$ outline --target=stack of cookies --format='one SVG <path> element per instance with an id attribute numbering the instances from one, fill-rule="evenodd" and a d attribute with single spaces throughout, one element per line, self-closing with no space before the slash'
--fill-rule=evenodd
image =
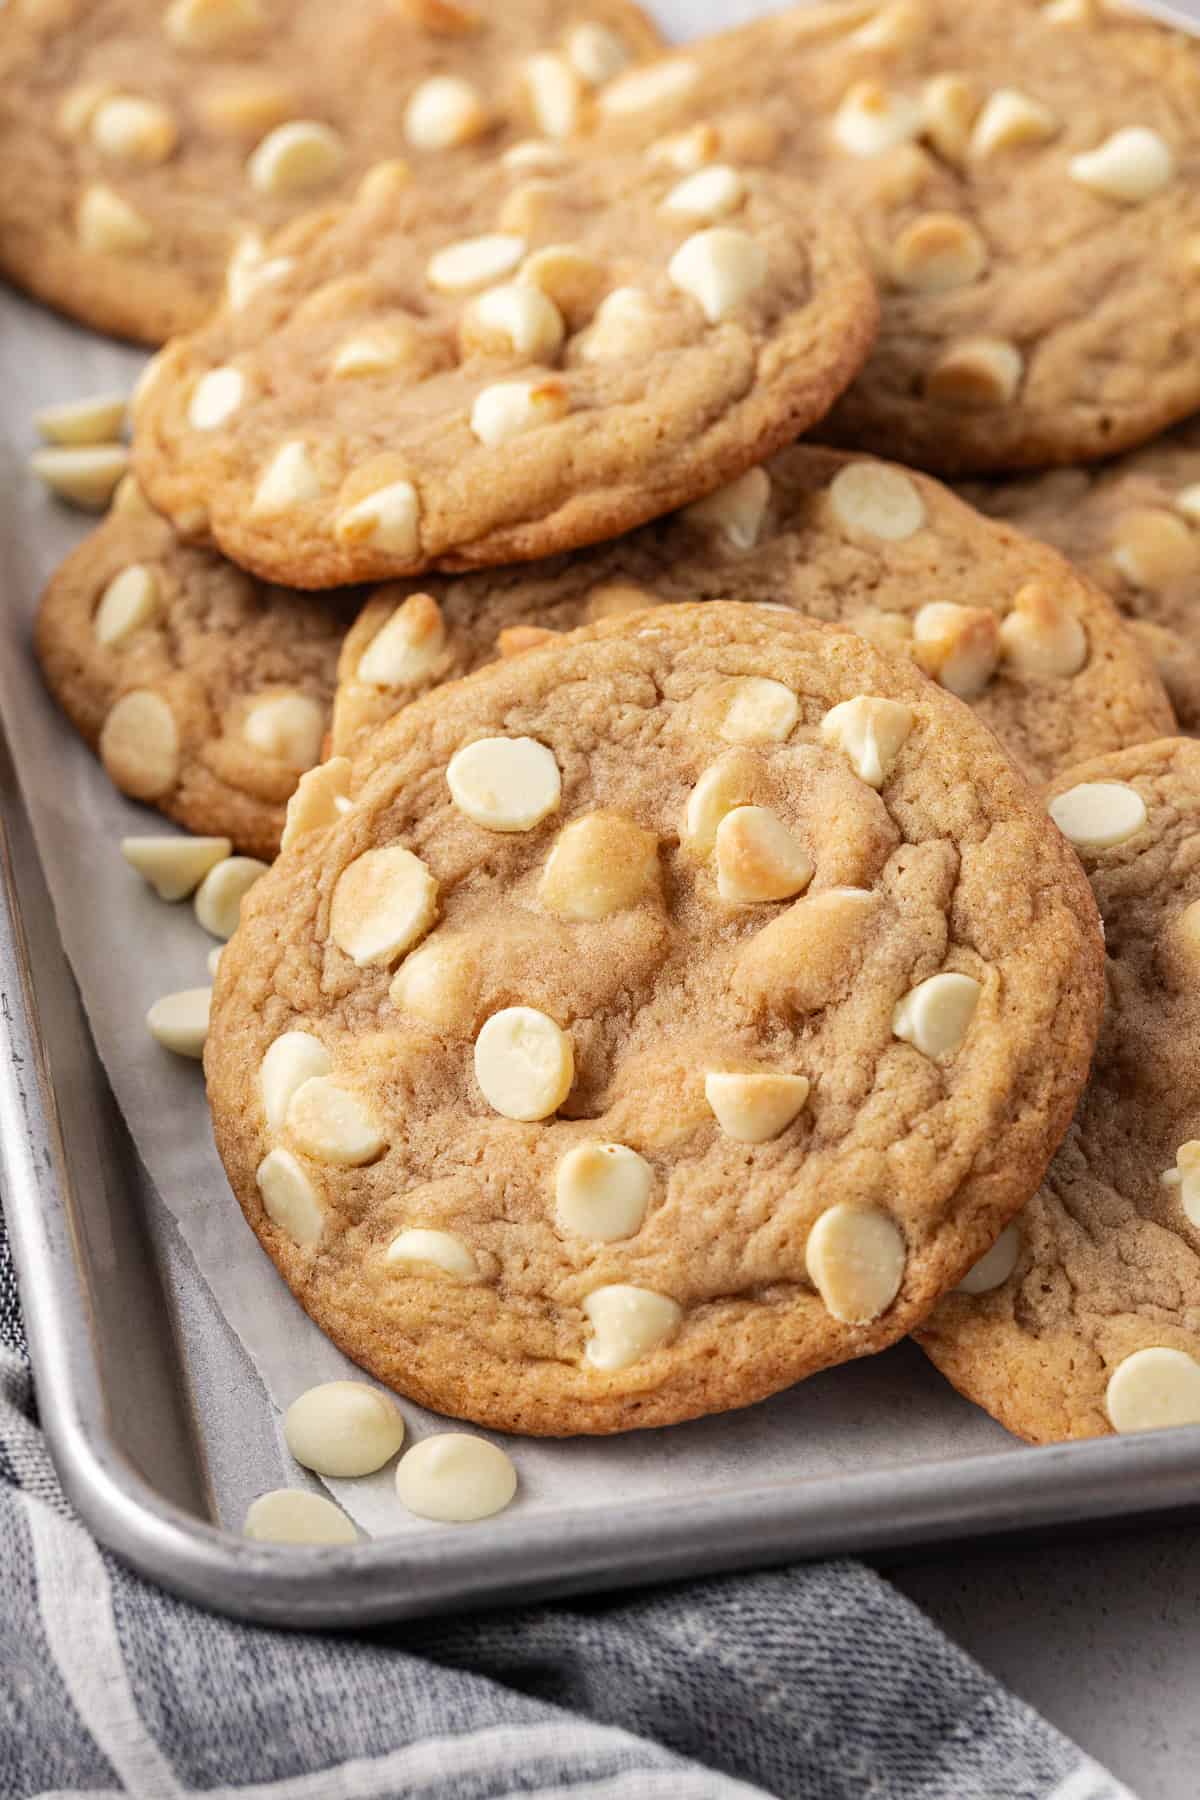
<path id="1" fill-rule="evenodd" d="M 343 0 L 334 38 L 317 0 L 16 0 L 0 19 L 0 152 L 29 179 L 0 193 L 0 262 L 15 281 L 95 326 L 159 345 L 133 396 L 131 453 L 115 445 L 111 405 L 54 415 L 39 468 L 58 490 L 112 507 L 48 585 L 36 630 L 46 680 L 117 786 L 190 834 L 130 839 L 129 861 L 222 939 L 214 990 L 167 997 L 150 1019 L 162 1043 L 203 1058 L 217 1141 L 237 1202 L 303 1307 L 366 1372 L 433 1409 L 500 1430 L 565 1436 L 661 1425 L 748 1403 L 912 1333 L 960 1390 L 1034 1442 L 1200 1421 L 1200 743 L 1200 621 L 1200 335 L 1200 47 L 1103 0 L 849 0 L 802 6 L 669 54 L 626 0 L 488 9 L 460 0 Z"/>

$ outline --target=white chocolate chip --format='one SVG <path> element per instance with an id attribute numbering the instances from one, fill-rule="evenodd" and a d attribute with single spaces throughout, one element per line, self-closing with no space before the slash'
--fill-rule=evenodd
<path id="1" fill-rule="evenodd" d="M 210 981 L 215 981 L 219 970 L 223 946 L 218 945 L 211 948 L 205 961 Z"/>
<path id="2" fill-rule="evenodd" d="M 467 1245 L 456 1235 L 442 1230 L 416 1227 L 411 1227 L 401 1231 L 392 1241 L 386 1253 L 386 1262 L 391 1265 L 419 1265 L 437 1270 L 442 1274 L 469 1281 L 477 1280 L 480 1272 L 476 1258 Z"/>
<path id="3" fill-rule="evenodd" d="M 49 489 L 59 497 L 84 510 L 99 511 L 107 507 L 118 484 L 129 470 L 129 452 L 117 443 L 90 446 L 45 448 L 34 452 L 30 459 L 30 468 Z"/>
<path id="4" fill-rule="evenodd" d="M 497 383 L 482 389 L 475 399 L 470 418 L 471 431 L 478 440 L 489 448 L 501 446 L 517 436 L 562 419 L 571 410 L 566 384 L 556 377 L 537 380 L 521 380 Z"/>
<path id="5" fill-rule="evenodd" d="M 982 160 L 998 152 L 1048 141 L 1058 133 L 1060 124 L 1054 113 L 1040 103 L 1014 89 L 999 89 L 989 97 L 978 116 L 969 142 L 969 155 L 976 160 Z"/>
<path id="6" fill-rule="evenodd" d="M 705 1076 L 705 1097 L 723 1133 L 739 1143 L 758 1144 L 777 1138 L 796 1118 L 808 1099 L 810 1084 L 807 1077 L 776 1072 L 712 1072 Z"/>
<path id="7" fill-rule="evenodd" d="M 595 22 L 584 22 L 574 27 L 566 36 L 566 51 L 569 61 L 577 73 L 590 87 L 601 87 L 623 72 L 629 62 L 629 53 L 621 39 L 612 29 Z"/>
<path id="8" fill-rule="evenodd" d="M 1050 816 L 1066 838 L 1078 848 L 1094 850 L 1112 847 L 1129 839 L 1146 823 L 1147 811 L 1144 801 L 1135 788 L 1123 782 L 1103 781 L 1077 785 L 1056 796 L 1049 804 Z"/>
<path id="9" fill-rule="evenodd" d="M 431 258 L 427 267 L 427 281 L 437 290 L 449 293 L 469 292 L 490 286 L 514 272 L 526 255 L 525 239 L 513 234 L 497 233 L 463 240 L 439 251 Z"/>
<path id="10" fill-rule="evenodd" d="M 557 1225 L 563 1232 L 599 1242 L 612 1242 L 635 1235 L 644 1221 L 653 1184 L 653 1168 L 641 1155 L 621 1144 L 591 1141 L 574 1146 L 558 1163 L 555 1179 Z"/>
<path id="11" fill-rule="evenodd" d="M 805 1252 L 808 1272 L 831 1316 L 847 1324 L 869 1324 L 886 1312 L 898 1294 L 905 1271 L 906 1247 L 898 1225 L 887 1215 L 875 1209 L 857 1207 L 838 1202 L 821 1214 L 809 1233 Z"/>
<path id="12" fill-rule="evenodd" d="M 441 609 L 429 594 L 417 593 L 408 596 L 381 628 L 360 658 L 356 672 L 358 681 L 383 689 L 398 690 L 424 682 L 433 674 L 445 650 L 446 631 Z"/>
<path id="13" fill-rule="evenodd" d="M 648 610 L 660 604 L 656 594 L 631 584 L 619 583 L 602 583 L 589 591 L 587 602 L 587 622 L 592 623 L 615 617 L 625 617 L 635 612 Z"/>
<path id="14" fill-rule="evenodd" d="M 172 0 L 164 15 L 164 28 L 167 36 L 177 48 L 206 52 L 225 49 L 254 31 L 263 22 L 258 0 Z"/>
<path id="15" fill-rule="evenodd" d="M 344 869 L 335 886 L 330 911 L 330 934 L 334 942 L 358 967 L 389 966 L 430 929 L 437 911 L 438 884 L 420 859 L 398 844 L 367 850 Z"/>
<path id="16" fill-rule="evenodd" d="M 412 361 L 417 345 L 411 332 L 377 330 L 354 335 L 340 345 L 331 362 L 331 372 L 338 378 L 352 378 L 390 372 Z"/>
<path id="17" fill-rule="evenodd" d="M 226 84 L 207 89 L 200 95 L 200 107 L 203 119 L 210 129 L 219 136 L 255 142 L 296 113 L 297 107 L 296 89 L 290 83 L 265 75 L 243 74 Z"/>
<path id="18" fill-rule="evenodd" d="M 305 444 L 299 440 L 292 440 L 282 445 L 271 460 L 259 481 L 250 508 L 251 517 L 264 517 L 285 513 L 298 504 L 316 499 L 321 493 L 321 484 Z"/>
<path id="19" fill-rule="evenodd" d="M 242 737 L 255 748 L 298 771 L 308 770 L 318 763 L 326 727 L 326 709 L 311 697 L 297 693 L 285 693 L 260 700 L 251 707 L 242 724 Z"/>
<path id="20" fill-rule="evenodd" d="M 1177 493 L 1173 503 L 1176 509 L 1180 513 L 1194 525 L 1200 525 L 1200 482 L 1188 486 Z"/>
<path id="21" fill-rule="evenodd" d="M 902 231 L 893 244 L 891 254 L 891 274 L 895 283 L 906 290 L 923 293 L 939 293 L 970 284 L 982 274 L 988 263 L 987 247 L 976 226 L 952 213 L 931 213 L 916 219 Z"/>
<path id="22" fill-rule="evenodd" d="M 1106 1388 L 1106 1410 L 1115 1432 L 1125 1433 L 1176 1426 L 1200 1424 L 1200 1362 L 1184 1351 L 1158 1346 L 1142 1349 L 1126 1357 L 1112 1373 Z"/>
<path id="23" fill-rule="evenodd" d="M 770 502 L 771 492 L 770 477 L 765 469 L 758 467 L 750 470 L 736 480 L 684 508 L 682 516 L 692 525 L 719 530 L 736 550 L 749 550 L 757 544 Z"/>
<path id="24" fill-rule="evenodd" d="M 206 431 L 216 429 L 225 423 L 241 406 L 245 392 L 245 379 L 241 371 L 231 367 L 218 367 L 207 372 L 194 387 L 188 410 L 188 422 L 194 429 Z"/>
<path id="25" fill-rule="evenodd" d="M 562 344 L 566 328 L 561 313 L 550 297 L 533 285 L 510 283 L 483 293 L 467 308 L 460 325 L 460 342 L 465 352 L 511 352 L 536 362 L 551 362 Z"/>
<path id="26" fill-rule="evenodd" d="M 766 248 L 746 232 L 726 227 L 715 227 L 689 236 L 676 252 L 669 266 L 669 275 L 675 286 L 696 300 L 710 325 L 719 323 L 764 285 L 767 277 L 769 262 Z"/>
<path id="27" fill-rule="evenodd" d="M 44 442 L 70 447 L 109 443 L 120 436 L 126 421 L 127 402 L 124 395 L 107 393 L 37 410 L 33 415 L 35 428 Z"/>
<path id="28" fill-rule="evenodd" d="M 477 90 L 468 82 L 456 76 L 442 75 L 428 78 L 413 93 L 403 114 L 403 128 L 408 142 L 421 150 L 438 151 L 460 146 L 478 139 L 492 124 L 489 112 Z"/>
<path id="29" fill-rule="evenodd" d="M 1200 1140 L 1192 1140 L 1180 1146 L 1177 1152 L 1176 1166 L 1163 1177 L 1164 1182 L 1169 1180 L 1178 1185 L 1180 1202 L 1183 1211 L 1190 1224 L 1200 1230 Z M 1200 907 L 1200 903 L 1194 903 L 1194 910 Z M 1200 915 L 1195 922 L 1200 928 Z"/>
<path id="30" fill-rule="evenodd" d="M 433 1029 L 464 1036 L 471 1030 L 475 1014 L 475 998 L 465 968 L 460 941 L 438 934 L 404 960 L 393 979 L 389 991 L 391 1002 L 400 1011 L 414 1016 Z"/>
<path id="31" fill-rule="evenodd" d="M 735 169 L 724 165 L 711 165 L 689 176 L 674 187 L 663 202 L 665 209 L 687 217 L 715 221 L 737 210 L 742 205 L 746 192 L 745 180 Z"/>
<path id="32" fill-rule="evenodd" d="M 161 592 L 158 577 L 154 569 L 144 564 L 131 564 L 113 577 L 105 588 L 93 617 L 93 632 L 97 643 L 108 648 L 118 649 L 131 637 L 156 617 L 161 607 Z"/>
<path id="33" fill-rule="evenodd" d="M 146 1014 L 146 1024 L 152 1036 L 164 1047 L 178 1055 L 197 1060 L 202 1057 L 208 1031 L 212 992 L 211 988 L 204 987 L 171 994 L 156 1001 Z"/>
<path id="34" fill-rule="evenodd" d="M 854 84 L 846 93 L 834 116 L 832 127 L 834 138 L 843 149 L 854 155 L 863 157 L 874 156 L 915 139 L 922 129 L 922 109 L 917 101 L 892 93 L 875 81 L 865 80 Z"/>
<path id="35" fill-rule="evenodd" d="M 727 683 L 728 698 L 719 727 L 721 737 L 731 743 L 783 742 L 789 737 L 800 716 L 799 702 L 794 692 L 783 684 L 770 678 L 754 677 L 738 677 Z"/>
<path id="36" fill-rule="evenodd" d="M 1153 592 L 1163 591 L 1173 583 L 1194 578 L 1200 566 L 1200 539 L 1184 519 L 1178 516 L 1179 502 L 1177 498 L 1175 512 L 1157 507 L 1134 508 L 1123 512 L 1117 522 L 1111 559 L 1122 577 L 1134 587 Z"/>
<path id="37" fill-rule="evenodd" d="M 892 0 L 891 4 L 881 7 L 875 16 L 853 33 L 850 42 L 858 48 L 887 51 L 907 48 L 925 36 L 929 22 L 927 9 L 920 0 Z"/>
<path id="38" fill-rule="evenodd" d="M 569 243 L 550 245 L 531 254 L 521 265 L 519 282 L 537 287 L 555 302 L 571 331 L 579 331 L 594 314 L 610 277 L 605 265 L 575 245 Z"/>
<path id="39" fill-rule="evenodd" d="M 614 813 L 596 812 L 575 819 L 561 832 L 547 861 L 538 890 L 539 901 L 549 911 L 570 920 L 598 920 L 659 895 L 658 838 L 629 819 Z"/>
<path id="40" fill-rule="evenodd" d="M 358 1530 L 346 1513 L 327 1497 L 302 1490 L 277 1489 L 259 1496 L 248 1509 L 242 1532 L 250 1540 L 298 1546 L 341 1546 L 359 1542 Z"/>
<path id="41" fill-rule="evenodd" d="M 322 1042 L 312 1034 L 298 1029 L 282 1033 L 268 1048 L 260 1065 L 259 1084 L 264 1113 L 269 1130 L 275 1135 L 283 1129 L 292 1097 L 304 1082 L 316 1076 L 330 1074 L 332 1067 L 331 1057 Z"/>
<path id="42" fill-rule="evenodd" d="M 1003 340 L 979 338 L 963 341 L 950 347 L 933 366 L 926 379 L 926 392 L 929 398 L 956 411 L 986 411 L 1010 404 L 1017 395 L 1024 373 L 1024 358 L 1015 345 Z"/>
<path id="43" fill-rule="evenodd" d="M 383 1467 L 401 1448 L 406 1431 L 403 1416 L 393 1397 L 363 1382 L 338 1380 L 310 1387 L 291 1404 L 284 1417 L 284 1437 L 291 1455 L 300 1465 L 326 1477 L 347 1479 L 366 1476 Z"/>
<path id="44" fill-rule="evenodd" d="M 477 1036 L 474 1051 L 475 1077 L 487 1103 L 504 1117 L 525 1122 L 540 1120 L 553 1114 L 566 1098 L 574 1078 L 574 1057 L 571 1039 L 549 1016 L 528 1006 L 506 1008 L 488 1019 Z"/>
<path id="45" fill-rule="evenodd" d="M 859 531 L 890 541 L 901 541 L 915 534 L 926 523 L 926 511 L 921 492 L 903 471 L 881 463 L 857 462 L 843 467 L 834 478 L 828 490 L 829 505 L 837 522 L 846 530 Z"/>
<path id="46" fill-rule="evenodd" d="M 174 835 L 157 837 L 129 836 L 121 839 L 121 851 L 126 862 L 144 878 L 162 900 L 173 903 L 190 895 L 213 867 L 231 854 L 232 844 L 229 838 Z"/>
<path id="47" fill-rule="evenodd" d="M 337 539 L 344 544 L 364 544 L 406 559 L 417 556 L 420 546 L 419 518 L 420 504 L 416 488 L 410 481 L 400 480 L 375 491 L 340 513 L 335 521 L 334 532 Z"/>
<path id="48" fill-rule="evenodd" d="M 815 867 L 806 849 L 771 810 L 754 805 L 736 807 L 722 818 L 716 832 L 715 845 L 718 893 L 723 900 L 733 904 L 751 904 L 789 899 L 803 890 L 811 880 Z"/>
<path id="49" fill-rule="evenodd" d="M 583 90 L 580 76 L 565 57 L 555 52 L 543 52 L 530 57 L 525 66 L 525 81 L 533 114 L 539 131 L 550 139 L 561 140 L 573 135 L 579 123 Z"/>
<path id="50" fill-rule="evenodd" d="M 632 70 L 608 85 L 600 98 L 600 104 L 605 113 L 611 116 L 623 116 L 680 99 L 695 83 L 699 75 L 698 65 L 682 56 L 668 60 L 662 59 L 646 67 Z"/>
<path id="51" fill-rule="evenodd" d="M 990 609 L 965 607 L 949 602 L 932 602 L 920 609 L 913 620 L 915 657 L 921 668 L 950 692 L 963 699 L 976 698 L 984 691 L 995 673 L 999 657 L 999 626 L 995 615 Z"/>
<path id="52" fill-rule="evenodd" d="M 959 973 L 943 972 L 922 981 L 899 1001 L 893 1010 L 892 1029 L 895 1036 L 911 1044 L 929 1059 L 954 1055 L 964 1042 L 974 1016 L 982 990 L 979 981 Z"/>
<path id="53" fill-rule="evenodd" d="M 134 253 L 148 247 L 154 236 L 153 228 L 145 216 L 107 185 L 94 182 L 83 191 L 76 213 L 76 233 L 81 246 L 90 252 L 117 255 Z"/>
<path id="54" fill-rule="evenodd" d="M 314 1185 L 297 1160 L 289 1151 L 274 1148 L 261 1162 L 256 1173 L 256 1182 L 267 1217 L 300 1248 L 312 1248 L 319 1240 L 324 1226 L 325 1206 Z"/>
<path id="55" fill-rule="evenodd" d="M 312 120 L 292 120 L 275 128 L 259 144 L 248 161 L 247 171 L 251 184 L 258 193 L 274 197 L 295 195 L 326 185 L 338 175 L 345 161 L 345 144 L 340 135 L 325 123 Z"/>
<path id="56" fill-rule="evenodd" d="M 148 690 L 133 690 L 119 699 L 111 710 L 102 729 L 98 747 L 103 766 L 117 787 L 137 800 L 154 800 L 171 790 L 178 778 L 180 763 L 179 733 L 173 713 L 161 696 Z"/>
<path id="57" fill-rule="evenodd" d="M 843 752 L 857 776 L 873 789 L 881 789 L 913 727 L 915 716 L 909 705 L 873 696 L 859 696 L 834 706 L 821 721 L 821 738 L 824 743 Z"/>
<path id="58" fill-rule="evenodd" d="M 718 828 L 728 813 L 752 800 L 757 763 L 746 751 L 729 751 L 720 757 L 702 773 L 689 796 L 684 823 L 683 842 L 695 856 L 707 856 L 714 847 Z"/>
<path id="59" fill-rule="evenodd" d="M 648 149 L 647 156 L 650 163 L 675 169 L 682 173 L 689 173 L 701 168 L 715 158 L 720 148 L 720 135 L 710 123 L 700 122 L 684 130 L 656 141 Z"/>
<path id="60" fill-rule="evenodd" d="M 268 870 L 267 863 L 245 856 L 232 856 L 217 864 L 203 879 L 195 897 L 195 912 L 199 924 L 213 936 L 223 941 L 228 940 L 237 928 L 243 899 L 248 891 Z"/>
<path id="61" fill-rule="evenodd" d="M 585 1351 L 585 1362 L 606 1374 L 622 1371 L 660 1347 L 678 1330 L 683 1318 L 682 1308 L 672 1299 L 647 1289 L 625 1284 L 613 1284 L 596 1288 L 584 1301 L 583 1309 L 592 1327 L 592 1334 Z"/>
<path id="62" fill-rule="evenodd" d="M 500 159 L 501 165 L 511 171 L 521 173 L 555 173 L 561 171 L 565 160 L 564 154 L 558 147 L 539 140 L 525 140 L 511 146 L 502 153 Z"/>
<path id="63" fill-rule="evenodd" d="M 606 362 L 644 354 L 653 347 L 661 333 L 661 316 L 643 291 L 633 287 L 620 287 L 606 296 L 597 309 L 590 327 L 580 336 L 574 348 L 582 361 L 589 363 Z"/>
<path id="64" fill-rule="evenodd" d="M 1020 1254 L 1021 1240 L 1019 1226 L 1015 1222 L 1005 1227 L 989 1250 L 968 1271 L 953 1291 L 975 1296 L 990 1292 L 1006 1283 L 1015 1269 Z"/>
<path id="65" fill-rule="evenodd" d="M 1165 187 L 1176 174 L 1176 159 L 1170 147 L 1158 132 L 1144 127 L 1128 127 L 1116 132 L 1097 148 L 1070 158 L 1069 172 L 1073 180 L 1101 197 L 1130 205 L 1143 202 Z"/>
<path id="66" fill-rule="evenodd" d="M 504 1450 L 484 1439 L 465 1433 L 439 1433 L 422 1440 L 403 1456 L 396 1470 L 396 1489 L 401 1503 L 410 1511 L 423 1518 L 450 1523 L 474 1522 L 497 1514 L 511 1503 L 517 1488 L 517 1471 Z"/>
<path id="67" fill-rule="evenodd" d="M 972 126 L 979 112 L 980 98 L 975 83 L 961 74 L 944 74 L 929 78 L 922 91 L 921 104 L 924 137 L 928 140 L 939 157 L 955 166 L 961 165 L 967 156 Z"/>
<path id="68" fill-rule="evenodd" d="M 303 775 L 287 806 L 286 822 L 281 842 L 281 850 L 287 850 L 308 833 L 334 823 L 349 806 L 350 761 L 343 757 L 335 757 Z"/>
<path id="69" fill-rule="evenodd" d="M 1035 581 L 1027 584 L 1015 595 L 1012 610 L 999 627 L 1000 650 L 1006 664 L 1022 676 L 1066 678 L 1077 673 L 1088 660 L 1088 640 L 1084 628 L 1076 615 L 1049 587 Z"/>
<path id="70" fill-rule="evenodd" d="M 255 232 L 249 231 L 242 234 L 230 256 L 226 269 L 226 294 L 230 307 L 235 311 L 243 310 L 262 289 L 284 278 L 295 266 L 294 259 L 286 257 L 268 258 L 261 236 Z"/>
<path id="71" fill-rule="evenodd" d="M 316 1161 L 340 1167 L 357 1167 L 373 1161 L 385 1147 L 386 1140 L 378 1121 L 365 1100 L 327 1075 L 317 1075 L 305 1080 L 292 1094 L 286 1113 L 286 1129 L 299 1150 Z"/>
<path id="72" fill-rule="evenodd" d="M 559 806 L 561 797 L 561 776 L 552 751 L 530 737 L 513 739 L 496 737 L 478 740 L 455 753 L 447 768 L 447 782 L 455 805 L 473 822 L 487 829 L 502 832 L 524 832 L 532 829 Z"/>
<path id="73" fill-rule="evenodd" d="M 118 160 L 141 165 L 153 165 L 168 160 L 178 143 L 178 128 L 170 111 L 160 104 L 134 96 L 117 95 L 101 101 L 91 116 L 89 133 L 93 146 L 101 153 Z"/>

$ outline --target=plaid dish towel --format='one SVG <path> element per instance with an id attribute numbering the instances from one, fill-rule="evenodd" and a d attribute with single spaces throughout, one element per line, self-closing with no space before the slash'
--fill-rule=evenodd
<path id="1" fill-rule="evenodd" d="M 882 1578 L 849 1561 L 691 1584 L 662 1591 L 355 1634 L 296 1635 L 227 1623 L 153 1590 L 95 1546 L 64 1501 L 38 1429 L 13 1272 L 0 1222 L 0 1795 L 6 1800 L 193 1800 L 600 1800 L 1115 1800 L 1136 1798 L 951 1644 Z"/>

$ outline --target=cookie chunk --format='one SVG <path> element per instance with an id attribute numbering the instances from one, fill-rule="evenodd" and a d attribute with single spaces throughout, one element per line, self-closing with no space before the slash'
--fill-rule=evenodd
<path id="1" fill-rule="evenodd" d="M 245 233 L 232 279 L 241 286 L 273 277 L 260 237 L 308 209 L 348 195 L 374 162 L 397 155 L 431 168 L 489 159 L 526 134 L 570 130 L 586 117 L 607 81 L 658 46 L 651 24 L 626 0 L 529 0 L 501 8 L 456 0 L 286 0 L 12 0 L 0 13 L 0 162 L 8 177 L 0 188 L 0 270 L 41 298 L 95 328 L 151 343 L 198 325 L 217 301 L 230 252 Z"/>
<path id="2" fill-rule="evenodd" d="M 714 496 L 621 540 L 531 567 L 389 585 L 373 596 L 345 641 L 335 708 L 334 749 L 351 754 L 364 734 L 429 686 L 537 644 L 548 633 L 665 602 L 720 598 L 771 603 L 856 629 L 885 646 L 904 650 L 951 692 L 969 703 L 1028 772 L 1040 780 L 1081 759 L 1171 731 L 1175 725 L 1162 687 L 1106 599 L 1057 557 L 967 508 L 936 481 L 885 464 L 801 446 L 789 449 Z"/>
<path id="3" fill-rule="evenodd" d="M 272 260 L 291 266 L 275 282 L 162 353 L 136 403 L 136 464 L 152 498 L 191 535 L 207 527 L 226 554 L 265 577 L 309 588 L 422 571 L 522 561 L 614 535 L 732 480 L 823 415 L 865 357 L 877 316 L 874 288 L 857 236 L 833 208 L 769 167 L 746 168 L 727 206 L 680 206 L 677 176 L 636 156 L 600 158 L 551 150 L 533 165 L 511 157 L 461 180 L 427 185 L 370 177 L 352 207 L 312 216 L 272 244 Z"/>
<path id="4" fill-rule="evenodd" d="M 64 562 L 43 593 L 35 630 L 36 651 L 48 686 L 118 788 L 197 833 L 227 837 L 243 852 L 270 859 L 278 848 L 288 800 L 302 773 L 319 762 L 329 722 L 339 648 L 355 604 L 338 596 L 312 596 L 262 586 L 215 554 L 182 545 L 169 523 L 151 510 L 133 487 L 125 487 L 114 512 Z"/>
<path id="5" fill-rule="evenodd" d="M 288 849 L 251 892 L 219 971 L 205 1059 L 217 1139 L 234 1191 L 259 1238 L 315 1321 L 370 1372 L 429 1406 L 499 1428 L 558 1435 L 652 1426 L 751 1402 L 829 1364 L 878 1350 L 918 1322 L 1036 1188 L 1083 1084 L 1100 1006 L 1101 947 L 1095 909 L 1077 861 L 988 731 L 900 657 L 887 657 L 857 636 L 750 607 L 715 603 L 608 622 L 424 697 L 384 727 L 355 764 L 336 758 L 306 779 L 292 805 Z"/>
<path id="6" fill-rule="evenodd" d="M 1081 1107 L 1036 1197 L 957 1292 L 943 1301 L 919 1335 L 922 1346 L 955 1386 L 1017 1434 L 1040 1443 L 1200 1420 L 1200 853 L 1200 743 L 1172 738 L 1089 763 L 1059 778 L 1049 790 L 1050 812 L 1083 860 L 1105 923 L 1108 996 L 1099 1047 Z"/>
<path id="7" fill-rule="evenodd" d="M 1110 594 L 1157 667 L 1183 728 L 1200 732 L 1200 422 L 1195 420 L 1102 468 L 1058 470 L 1024 478 L 963 486 L 964 497 L 982 510 L 1052 544 Z"/>
<path id="8" fill-rule="evenodd" d="M 879 4 L 805 5 L 695 46 L 615 82 L 602 97 L 601 127 L 609 141 L 634 135 L 654 158 L 713 186 L 721 169 L 760 154 L 821 184 L 861 226 L 881 281 L 884 316 L 875 352 L 821 435 L 943 472 L 1031 467 L 1101 457 L 1142 441 L 1200 407 L 1200 49 L 1193 40 L 1091 0 L 1010 0 L 1001 8 L 950 0 L 880 0 Z"/>

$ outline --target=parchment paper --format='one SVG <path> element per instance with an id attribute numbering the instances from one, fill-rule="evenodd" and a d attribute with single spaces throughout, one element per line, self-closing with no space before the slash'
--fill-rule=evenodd
<path id="1" fill-rule="evenodd" d="M 359 1374 L 298 1307 L 259 1248 L 229 1191 L 212 1143 L 200 1067 L 161 1050 L 144 1029 L 145 1011 L 161 994 L 208 983 L 205 959 L 213 943 L 195 921 L 190 903 L 165 906 L 122 861 L 118 841 L 125 834 L 173 830 L 160 816 L 121 798 L 42 688 L 28 638 L 41 585 L 88 529 L 88 519 L 49 498 L 26 469 L 34 408 L 100 391 L 131 389 L 144 356 L 74 327 L 8 291 L 0 291 L 0 546 L 4 600 L 0 613 L 0 704 L 61 932 L 106 1070 L 147 1170 L 227 1321 L 239 1336 L 277 1409 L 317 1382 Z M 832 1471 L 996 1448 L 1012 1440 L 942 1386 L 914 1351 L 906 1350 L 819 1377 L 763 1406 L 686 1426 L 612 1440 L 508 1441 L 519 1467 L 522 1508 L 555 1509 L 815 1476 Z M 373 1535 L 431 1528 L 405 1514 L 394 1498 L 390 1469 L 365 1481 L 328 1483 L 340 1503 Z M 698 7 L 676 0 L 651 9 L 679 36 L 771 9 L 748 0 Z M 447 1424 L 403 1401 L 411 1441 Z"/>

